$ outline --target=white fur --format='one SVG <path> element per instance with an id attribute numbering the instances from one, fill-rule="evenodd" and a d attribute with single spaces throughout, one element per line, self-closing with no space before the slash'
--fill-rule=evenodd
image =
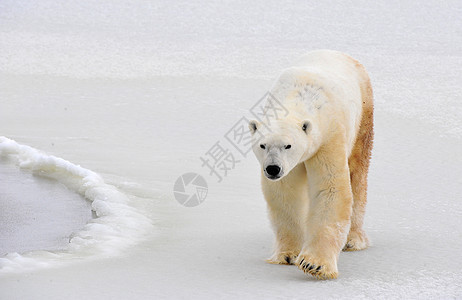
<path id="1" fill-rule="evenodd" d="M 337 276 L 337 261 L 339 252 L 345 244 L 350 227 L 350 218 L 353 200 L 348 165 L 348 158 L 352 151 L 360 125 L 362 113 L 362 97 L 359 83 L 361 74 L 356 61 L 338 51 L 320 50 L 309 53 L 301 58 L 294 66 L 283 71 L 271 90 L 271 94 L 287 109 L 287 115 L 271 116 L 271 112 L 267 110 L 265 120 L 260 123 L 256 121 L 251 121 L 250 128 L 253 133 L 259 131 L 260 135 L 253 134 L 254 139 L 253 150 L 262 168 L 262 181 L 263 191 L 269 207 L 270 216 L 277 238 L 275 253 L 269 261 L 273 263 L 284 263 L 289 258 L 293 263 L 298 254 L 297 262 L 304 269 L 304 262 L 323 267 L 317 275 L 321 278 L 333 278 Z M 281 171 L 274 175 L 274 165 Z"/>
<path id="2" fill-rule="evenodd" d="M 264 138 L 254 145 L 253 149 L 262 166 L 266 166 L 277 157 L 285 169 L 286 174 L 296 165 L 311 157 L 317 150 L 322 142 L 338 129 L 332 127 L 332 118 L 341 118 L 345 128 L 347 144 L 347 151 L 348 157 L 353 147 L 360 123 L 362 111 L 361 94 L 358 84 L 358 70 L 353 66 L 347 56 L 339 52 L 330 50 L 317 50 L 304 55 L 294 66 L 283 71 L 271 90 L 271 94 L 289 111 L 289 115 L 280 119 L 271 119 L 263 124 L 259 124 L 255 121 Z M 300 127 L 305 120 L 309 120 L 312 126 L 308 141 L 300 132 Z M 293 147 L 288 151 L 282 151 L 281 146 L 287 144 L 292 144 L 297 140 L 297 147 Z M 279 148 L 266 151 L 261 151 L 260 144 L 267 144 Z"/>

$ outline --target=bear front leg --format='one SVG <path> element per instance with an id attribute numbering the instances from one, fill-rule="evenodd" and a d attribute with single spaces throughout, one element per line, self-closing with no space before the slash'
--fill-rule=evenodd
<path id="1" fill-rule="evenodd" d="M 296 259 L 300 252 L 304 237 L 302 227 L 303 223 L 302 218 L 302 211 L 306 211 L 308 202 L 308 196 L 306 186 L 306 172 L 304 164 L 300 164 L 293 169 L 286 177 L 276 182 L 270 181 L 262 175 L 262 182 L 263 192 L 268 205 L 269 215 L 270 219 L 275 235 L 275 247 L 272 256 L 265 261 L 274 264 L 294 264 Z"/>
<path id="2" fill-rule="evenodd" d="M 300 252 L 301 246 L 301 240 L 303 237 L 301 233 L 297 228 L 301 224 L 291 224 L 293 221 L 283 220 L 283 216 L 277 213 L 277 216 L 270 212 L 276 240 L 274 250 L 272 256 L 265 261 L 272 264 L 294 264 Z"/>
<path id="3" fill-rule="evenodd" d="M 304 272 L 312 275 L 318 279 L 332 279 L 338 276 L 337 262 L 339 255 L 345 243 L 350 227 L 350 221 L 353 199 L 350 182 L 348 165 L 346 152 L 343 145 L 335 145 L 330 147 L 322 147 L 314 157 L 305 162 L 308 176 L 308 185 L 310 200 L 306 229 L 305 241 L 301 252 L 297 259 L 296 263 Z"/>

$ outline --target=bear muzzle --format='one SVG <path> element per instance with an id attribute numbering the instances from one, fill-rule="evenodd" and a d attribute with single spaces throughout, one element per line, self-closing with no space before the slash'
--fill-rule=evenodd
<path id="1" fill-rule="evenodd" d="M 282 177 L 283 174 L 282 169 L 280 166 L 276 165 L 272 164 L 274 165 L 268 165 L 265 169 L 264 171 L 267 178 L 272 180 L 276 180 Z"/>

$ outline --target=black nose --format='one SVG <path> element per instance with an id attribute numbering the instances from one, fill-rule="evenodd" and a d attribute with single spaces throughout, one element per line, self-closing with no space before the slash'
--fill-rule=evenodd
<path id="1" fill-rule="evenodd" d="M 279 174 L 280 170 L 281 170 L 279 166 L 275 165 L 270 165 L 266 167 L 266 170 L 267 174 L 272 175 L 270 176 L 275 176 Z"/>

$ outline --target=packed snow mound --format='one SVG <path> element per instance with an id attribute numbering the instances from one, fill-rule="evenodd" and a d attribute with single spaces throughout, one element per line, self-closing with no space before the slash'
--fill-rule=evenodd
<path id="1" fill-rule="evenodd" d="M 105 183 L 103 179 L 96 173 L 60 158 L 43 153 L 31 147 L 19 144 L 12 140 L 5 137 L 0 137 L 0 156 L 13 161 L 21 168 L 30 170 L 36 174 L 57 180 L 72 190 L 77 192 L 91 202 L 92 209 L 97 216 L 90 221 L 79 231 L 72 234 L 69 240 L 68 250 L 58 252 L 42 251 L 35 251 L 22 255 L 15 253 L 10 253 L 0 259 L 0 273 L 15 271 L 21 271 L 44 267 L 56 266 L 57 261 L 63 262 L 74 260 L 78 257 L 85 258 L 107 257 L 119 254 L 123 249 L 136 243 L 142 239 L 152 226 L 151 221 L 130 205 L 128 196 L 118 190 L 113 186 Z"/>

